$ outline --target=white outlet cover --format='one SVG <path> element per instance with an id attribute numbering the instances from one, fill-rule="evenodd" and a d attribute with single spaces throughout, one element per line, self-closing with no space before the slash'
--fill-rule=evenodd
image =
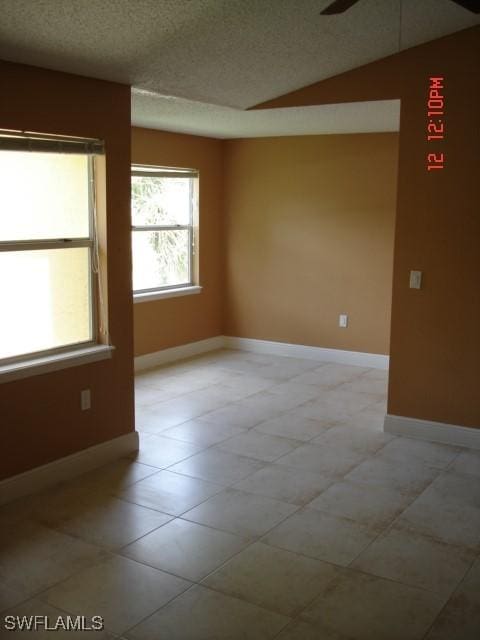
<path id="1" fill-rule="evenodd" d="M 340 314 L 339 317 L 339 327 L 344 328 L 346 328 L 348 325 L 348 315 L 346 314 Z"/>
<path id="2" fill-rule="evenodd" d="M 415 289 L 421 289 L 422 276 L 422 272 L 421 271 L 411 270 L 410 272 L 410 276 L 409 287 Z"/>
<path id="3" fill-rule="evenodd" d="M 81 410 L 87 410 L 91 408 L 91 396 L 90 389 L 86 389 L 81 391 Z"/>

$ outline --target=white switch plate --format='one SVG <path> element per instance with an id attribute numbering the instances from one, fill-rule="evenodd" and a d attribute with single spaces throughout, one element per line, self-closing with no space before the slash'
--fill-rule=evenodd
<path id="1" fill-rule="evenodd" d="M 346 328 L 348 325 L 348 315 L 346 314 L 340 314 L 339 317 L 339 327 L 344 328 Z"/>
<path id="2" fill-rule="evenodd" d="M 81 391 L 81 410 L 87 410 L 91 408 L 91 394 L 90 389 L 86 389 Z"/>
<path id="3" fill-rule="evenodd" d="M 410 270 L 410 276 L 409 287 L 413 289 L 421 289 L 422 273 L 421 271 Z"/>

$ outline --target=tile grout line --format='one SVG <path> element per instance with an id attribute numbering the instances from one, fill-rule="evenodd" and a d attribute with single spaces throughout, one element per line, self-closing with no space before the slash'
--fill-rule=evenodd
<path id="1" fill-rule="evenodd" d="M 274 525 L 265 533 L 251 540 L 247 545 L 216 568 L 204 577 L 202 578 L 202 582 L 211 575 L 227 564 L 235 557 L 241 553 L 245 550 L 249 548 L 254 544 L 258 543 L 265 544 L 269 544 L 262 541 L 262 538 L 268 535 L 272 530 L 281 525 L 284 521 L 298 513 L 300 509 L 308 508 L 308 503 L 304 505 L 291 505 L 298 507 L 291 513 L 284 517 L 284 518 Z M 142 464 L 146 466 L 150 466 L 152 469 L 156 469 L 150 475 L 135 481 L 127 486 L 133 486 L 139 482 L 143 480 L 158 474 L 160 471 L 164 471 L 168 470 L 179 462 L 186 460 L 197 454 L 210 449 L 214 449 L 221 443 L 236 436 L 230 436 L 224 440 L 219 441 L 215 443 L 213 443 L 207 447 L 200 448 L 199 451 L 189 456 L 166 467 L 156 467 L 153 465 L 149 465 L 148 463 L 144 463 L 140 461 L 136 464 Z M 111 557 L 120 557 L 124 558 L 129 556 L 123 556 L 119 553 L 123 548 L 128 546 L 148 535 L 153 532 L 158 530 L 167 524 L 175 519 L 179 519 L 188 522 L 193 522 L 182 517 L 191 509 L 187 509 L 187 510 L 183 512 L 178 516 L 171 516 L 171 518 L 168 522 L 153 529 L 140 537 L 117 549 L 111 550 L 107 548 L 105 550 L 101 545 L 98 549 L 107 551 Z M 202 504 L 220 493 L 225 490 L 230 489 L 236 490 L 234 485 L 250 477 L 261 469 L 253 471 L 243 478 L 230 484 L 225 486 L 221 486 L 218 492 L 208 497 L 197 505 L 191 508 L 193 509 Z M 147 618 L 153 615 L 176 598 L 179 597 L 187 591 L 192 588 L 197 584 L 203 584 L 200 582 L 195 582 L 172 573 L 166 571 L 163 573 L 168 573 L 173 576 L 178 577 L 191 583 L 192 584 L 179 594 L 175 596 L 167 602 L 165 603 L 154 612 L 147 617 Z M 356 559 L 360 555 L 381 535 L 390 529 L 396 521 L 400 516 L 400 514 L 395 517 L 393 521 L 386 527 L 384 531 L 380 532 L 378 536 L 376 537 L 374 541 L 370 542 L 349 564 L 346 568 L 351 571 L 358 571 L 355 569 L 349 567 Z M 422 491 L 419 495 L 420 495 L 431 486 L 432 483 L 443 473 L 451 469 L 455 460 L 462 454 L 460 450 L 455 457 L 449 464 L 446 468 L 440 470 L 436 477 L 430 481 L 430 483 Z M 310 399 L 301 404 L 291 408 L 283 410 L 276 417 L 280 417 L 281 415 L 290 413 L 290 412 L 311 402 L 314 402 L 314 399 Z M 279 460 L 289 453 L 285 453 L 271 461 L 257 461 L 263 463 L 262 469 L 266 468 L 270 465 L 276 464 Z M 284 384 L 292 380 L 302 374 L 296 374 L 290 378 L 279 380 L 278 379 L 273 386 L 269 388 L 273 388 L 278 385 Z M 264 389 L 258 392 L 255 392 L 240 399 L 235 401 L 228 402 L 223 406 L 228 406 L 242 400 L 261 393 L 264 391 L 268 391 L 268 389 Z M 80 537 L 69 533 L 65 533 L 60 529 L 59 531 L 64 535 L 74 538 L 78 539 L 83 542 L 87 542 L 89 544 L 93 544 Z M 476 560 L 474 558 L 469 568 L 467 568 L 463 577 L 460 581 L 455 590 L 456 591 L 464 580 L 465 577 L 472 567 Z M 138 505 L 138 503 L 132 502 L 132 503 L 155 512 L 170 516 L 172 514 L 166 514 L 166 513 L 150 507 L 147 507 L 143 505 Z M 271 418 L 266 419 L 268 420 L 264 420 L 259 423 L 250 427 L 245 430 L 245 433 L 247 433 L 252 430 L 253 430 L 263 422 L 270 420 Z M 383 447 L 385 447 L 387 443 L 385 443 L 380 449 L 372 453 L 369 452 L 368 456 L 365 459 L 376 456 Z M 361 463 L 360 461 L 355 467 L 344 475 L 343 475 L 340 480 L 334 479 L 332 483 L 340 481 L 354 469 L 364 461 L 363 459 Z M 224 531 L 201 523 L 195 523 L 200 526 L 209 528 L 215 531 Z M 301 446 L 309 443 L 318 436 L 314 436 L 307 441 L 299 441 L 302 443 L 297 446 Z M 147 563 L 143 563 L 139 561 L 129 557 L 129 560 L 151 567 L 152 566 Z M 242 372 L 238 374 L 245 378 L 249 375 L 255 375 L 248 372 Z M 124 499 L 114 494 L 112 494 L 115 498 L 124 502 L 131 502 Z M 174 471 L 170 471 L 170 473 L 176 473 L 176 474 L 195 479 L 195 477 L 189 476 L 186 474 L 180 474 Z M 200 414 L 200 415 L 189 419 L 184 422 L 201 418 L 204 414 Z M 210 386 L 214 386 L 219 383 L 213 383 L 212 385 L 208 385 L 195 391 L 206 389 Z M 162 436 L 173 441 L 184 442 L 175 439 L 168 436 Z M 39 594 L 50 589 L 56 585 L 51 585 L 43 591 L 40 591 Z M 357 376 L 359 378 L 366 375 L 368 372 L 363 372 Z M 68 579 L 73 576 L 69 576 L 55 584 L 59 584 L 65 580 L 69 580 Z M 284 628 L 284 627 L 274 636 L 277 637 L 282 633 Z M 368 405 L 363 409 L 367 409 L 377 403 L 373 403 Z M 329 489 L 326 487 L 317 495 L 321 495 L 325 491 Z M 290 550 L 286 550 L 290 553 L 294 553 L 296 555 L 303 555 L 297 553 Z M 247 456 L 243 456 L 240 453 L 240 457 L 245 458 L 253 460 Z M 167 430 L 176 426 L 181 426 L 179 425 L 174 425 L 165 429 Z M 276 499 L 269 496 L 263 496 L 272 500 Z M 247 491 L 246 493 L 252 493 L 252 495 L 263 495 L 261 494 L 257 494 Z M 228 534 L 238 536 L 238 534 L 233 534 L 230 530 Z M 333 426 L 328 428 L 325 432 L 329 430 L 336 425 L 331 425 Z M 413 499 L 413 503 L 419 496 L 418 495 Z M 131 627 L 129 630 L 122 632 L 125 633 L 135 627 Z M 291 469 L 289 468 L 297 469 L 297 467 L 285 467 Z M 211 484 L 217 484 L 210 481 L 206 481 Z M 163 432 L 158 432 L 160 433 L 154 435 L 162 435 Z M 202 477 L 198 479 L 202 481 L 205 481 Z M 79 570 L 79 572 L 84 571 L 85 568 Z M 164 571 L 156 568 L 157 567 L 152 567 L 160 571 Z M 142 622 L 140 622 L 133 625 L 136 626 Z M 288 622 L 285 626 L 287 626 L 292 622 Z M 209 586 L 203 585 L 206 588 L 210 588 Z M 99 546 L 95 543 L 93 543 L 94 546 Z M 304 557 L 313 559 L 308 556 L 304 556 Z M 391 581 L 396 583 L 398 581 L 392 580 Z M 337 387 L 341 385 L 345 383 L 340 383 Z M 337 567 L 340 565 L 332 564 Z M 404 584 L 406 583 L 399 582 L 399 584 Z M 296 617 L 300 617 L 299 613 Z M 285 437 L 283 436 L 275 436 L 278 437 Z M 400 513 L 404 513 L 403 512 L 407 507 Z M 239 489 L 240 492 L 244 490 Z M 367 573 L 366 573 L 366 575 L 372 575 Z M 220 594 L 224 592 L 219 591 Z M 30 597 L 37 597 L 34 595 Z M 412 587 L 415 588 L 421 588 L 419 587 Z M 228 596 L 231 597 L 237 597 L 235 596 Z M 168 364 L 164 366 L 168 367 Z M 280 502 L 284 502 L 281 499 Z M 292 504 L 291 502 L 286 504 Z M 49 525 L 47 528 L 51 528 Z M 97 563 L 95 563 L 91 566 L 93 566 Z M 250 602 L 247 599 L 246 602 Z M 239 454 L 232 454 L 235 455 L 239 455 Z M 103 562 L 104 560 L 98 561 Z M 265 366 L 270 366 L 269 364 Z M 212 412 L 209 411 L 205 413 Z M 184 424 L 183 422 L 179 424 Z M 144 433 L 149 433 L 148 431 Z M 358 521 L 352 520 L 354 522 Z M 71 575 L 76 575 L 75 573 Z M 386 579 L 385 577 L 381 579 Z M 410 584 L 406 586 L 411 586 Z M 258 604 L 254 606 L 259 606 Z M 264 608 L 263 606 L 259 608 Z M 280 615 L 285 615 L 284 613 Z M 293 452 L 295 449 L 292 449 Z M 215 411 L 216 409 L 212 410 Z"/>
<path id="2" fill-rule="evenodd" d="M 445 610 L 452 599 L 459 590 L 467 575 L 470 571 L 477 560 L 474 558 L 471 564 L 462 577 L 450 595 L 449 595 L 444 604 L 422 637 L 422 640 L 428 640 L 428 635 L 443 612 Z"/>
<path id="3" fill-rule="evenodd" d="M 258 543 L 267 544 L 262 542 L 261 538 L 265 536 L 274 529 L 286 520 L 296 514 L 299 510 L 308 506 L 308 502 L 306 505 L 291 505 L 298 507 L 292 513 L 287 515 L 281 520 L 274 525 L 266 532 L 257 538 L 253 539 L 249 544 L 241 550 L 235 554 L 218 567 L 205 576 L 202 581 L 206 579 L 210 575 L 222 567 L 233 559 L 233 558 L 244 550 L 248 548 L 253 544 Z M 163 470 L 167 470 L 179 462 L 186 460 L 195 455 L 201 452 L 211 449 L 215 449 L 218 444 L 225 441 L 231 439 L 229 437 L 224 440 L 219 441 L 215 443 L 213 443 L 207 447 L 202 448 L 197 452 L 187 457 L 168 466 L 164 467 L 156 467 L 147 463 L 146 466 L 150 466 L 151 468 L 157 470 L 150 474 L 150 475 L 135 481 L 127 486 L 132 486 L 136 484 L 146 478 L 151 477 L 157 474 Z M 258 471 L 259 470 L 255 470 L 248 474 L 243 478 L 228 485 L 220 487 L 218 492 L 207 498 L 193 507 L 199 506 L 213 497 L 217 495 L 223 491 L 227 489 L 234 489 L 234 485 L 241 481 L 246 479 Z M 314 401 L 312 398 L 294 407 L 287 409 L 281 411 L 276 417 L 286 414 L 304 405 Z M 283 454 L 277 458 L 271 461 L 258 461 L 264 463 L 262 468 L 266 468 L 269 465 L 275 464 L 279 460 L 289 454 Z M 165 524 L 155 528 L 151 531 L 128 543 L 125 547 L 131 544 L 133 544 L 137 539 L 137 541 L 141 539 L 150 533 L 159 529 L 169 523 L 165 523 Z M 290 378 L 279 380 L 270 388 L 272 388 L 278 384 L 283 384 L 302 374 L 296 374 Z M 257 394 L 262 392 L 263 390 L 259 392 L 253 392 L 252 394 L 245 396 L 240 400 L 228 402 L 223 406 L 227 406 L 234 403 L 250 397 Z M 109 553 L 115 557 L 126 557 L 122 556 L 117 552 L 119 551 L 124 548 L 124 547 L 120 547 L 122 548 L 112 551 L 107 549 Z M 173 521 L 174 518 L 178 518 L 190 522 L 190 521 L 186 520 L 188 519 L 181 517 L 191 509 L 187 509 L 187 510 L 178 516 L 172 516 L 172 518 L 169 522 Z M 150 507 L 146 507 L 143 505 L 137 505 L 139 506 L 150 509 L 150 510 L 165 514 L 166 515 L 172 515 L 155 509 L 151 509 Z M 309 443 L 318 436 L 314 436 L 307 441 L 299 441 L 302 443 L 297 446 Z M 200 523 L 196 523 L 201 526 L 210 528 L 216 531 L 222 531 L 221 529 L 217 529 L 214 527 L 209 527 L 209 525 L 205 525 Z M 266 420 L 263 420 L 249 428 L 245 431 L 247 432 L 253 429 Z M 179 594 L 173 598 L 166 603 L 163 604 L 160 608 L 155 611 L 157 611 L 165 606 L 175 598 L 180 596 L 182 594 Z M 187 422 L 193 419 L 197 419 L 206 414 L 200 414 L 200 415 L 189 419 L 184 422 Z M 184 593 L 194 586 L 196 584 L 202 584 L 200 583 L 193 582 L 192 586 L 187 588 L 187 589 L 181 593 Z M 130 502 L 129 501 L 119 497 L 120 496 L 115 495 L 115 498 L 126 502 Z M 170 439 L 175 441 L 182 442 L 168 436 L 162 436 Z M 246 377 L 249 372 L 241 372 L 242 376 Z M 253 459 L 246 456 L 242 456 L 240 453 L 240 457 L 246 458 L 250 460 Z M 317 495 L 321 495 L 328 487 L 326 487 Z M 263 496 L 272 500 L 276 500 L 270 496 Z M 292 551 L 288 550 L 290 553 L 294 553 L 297 555 L 303 555 Z M 332 479 L 332 483 L 339 481 L 335 478 L 336 479 Z M 193 477 L 185 474 L 177 474 L 180 475 L 184 475 L 191 478 Z M 167 429 L 172 428 L 180 425 L 173 425 L 172 427 L 168 427 Z M 365 375 L 366 372 L 362 372 L 359 376 Z M 370 452 L 366 458 L 367 459 L 371 456 Z M 340 386 L 345 383 L 341 383 L 335 386 Z M 170 471 L 170 473 L 177 473 L 179 472 Z M 146 464 L 139 461 L 138 464 Z M 78 538 L 84 542 L 86 541 L 81 538 Z M 155 435 L 160 435 L 163 433 L 161 432 Z M 205 481 L 203 478 L 199 478 L 200 480 Z M 210 588 L 205 585 L 201 585 L 207 588 Z M 155 612 L 148 616 L 146 617 L 150 617 L 150 615 L 154 615 Z M 296 467 L 286 467 L 291 468 L 296 469 Z M 283 629 L 279 631 L 279 635 L 281 633 Z M 373 453 L 375 456 L 378 451 Z M 263 495 L 261 494 L 251 494 L 254 495 Z M 172 575 L 177 577 L 176 574 L 170 574 Z M 372 405 L 368 405 L 366 408 L 370 407 Z M 285 626 L 291 623 L 287 622 Z M 189 579 L 181 578 L 184 580 L 188 580 Z M 211 385 L 207 385 L 206 389 Z M 232 534 L 232 531 L 227 533 Z M 336 426 L 334 423 L 332 427 Z M 350 473 L 351 469 L 346 475 Z M 308 558 L 310 556 L 303 556 Z M 133 561 L 138 562 L 137 559 Z M 146 564 L 146 566 L 152 566 L 147 564 Z M 278 437 L 284 437 L 282 436 L 275 436 Z M 246 493 L 252 493 L 250 492 L 243 492 Z M 274 636 L 277 637 L 278 633 Z M 296 449 L 292 449 L 293 452 Z M 239 455 L 238 453 L 233 455 Z M 352 468 L 356 468 L 357 465 Z M 346 476 L 342 476 L 343 479 Z M 284 502 L 281 499 L 280 502 Z M 132 504 L 138 504 L 133 502 Z M 238 535 L 237 533 L 232 535 Z M 131 557 L 130 560 L 134 560 Z M 338 564 L 333 566 L 339 566 Z M 141 623 L 137 623 L 136 626 Z M 183 422 L 179 424 L 184 424 Z M 232 438 L 236 436 L 231 436 Z M 71 535 L 70 533 L 66 535 Z M 169 573 L 168 571 L 164 573 Z M 259 606 L 258 604 L 254 606 Z M 210 411 L 205 412 L 209 413 Z M 268 420 L 272 418 L 268 418 Z M 363 462 L 357 464 L 361 464 Z M 206 481 L 211 482 L 212 481 Z M 376 403 L 371 403 L 374 404 Z M 269 434 L 264 434 L 267 435 Z M 314 499 L 316 498 L 311 498 Z M 357 521 L 352 521 L 355 522 Z M 70 536 L 73 537 L 75 536 Z M 324 562 L 326 561 L 321 561 Z M 182 576 L 177 576 L 180 577 Z M 234 596 L 229 596 L 232 597 Z M 125 633 L 127 632 L 122 632 Z"/>

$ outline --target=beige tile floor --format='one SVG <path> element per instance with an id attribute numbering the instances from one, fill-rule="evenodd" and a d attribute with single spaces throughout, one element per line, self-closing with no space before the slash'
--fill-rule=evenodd
<path id="1" fill-rule="evenodd" d="M 4 616 L 100 615 L 104 618 L 106 631 L 89 635 L 107 639 L 121 637 L 133 640 L 476 640 L 480 639 L 480 452 L 386 435 L 382 431 L 386 404 L 386 373 L 372 369 L 232 351 L 220 351 L 140 374 L 136 380 L 137 428 L 141 436 L 141 452 L 45 492 L 0 508 L 0 637 L 12 636 L 3 626 Z M 56 632 L 41 631 L 39 637 L 63 637 Z"/>

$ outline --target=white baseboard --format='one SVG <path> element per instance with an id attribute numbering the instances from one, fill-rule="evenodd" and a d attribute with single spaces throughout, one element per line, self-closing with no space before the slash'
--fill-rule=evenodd
<path id="1" fill-rule="evenodd" d="M 228 348 L 282 356 L 301 358 L 329 362 L 388 370 L 390 356 L 386 355 L 342 350 L 295 344 L 286 343 L 263 340 L 224 336 L 224 347 Z"/>
<path id="2" fill-rule="evenodd" d="M 179 360 L 187 358 L 224 347 L 224 340 L 223 336 L 216 336 L 207 339 L 182 345 L 135 357 L 134 362 L 135 371 L 137 372 Z"/>
<path id="3" fill-rule="evenodd" d="M 135 371 L 137 372 L 218 349 L 225 348 L 289 357 L 303 358 L 307 359 L 388 370 L 389 362 L 389 355 L 358 352 L 334 349 L 254 339 L 226 336 L 216 336 L 211 338 L 135 357 Z"/>
<path id="4" fill-rule="evenodd" d="M 449 424 L 406 417 L 387 414 L 384 423 L 384 431 L 391 434 L 463 447 L 467 447 L 476 449 L 480 449 L 480 428 L 471 428 Z"/>
<path id="5" fill-rule="evenodd" d="M 19 498 L 36 492 L 94 469 L 116 459 L 138 450 L 139 439 L 138 433 L 134 431 L 59 459 L 25 472 L 0 481 L 0 504 L 4 504 Z"/>

